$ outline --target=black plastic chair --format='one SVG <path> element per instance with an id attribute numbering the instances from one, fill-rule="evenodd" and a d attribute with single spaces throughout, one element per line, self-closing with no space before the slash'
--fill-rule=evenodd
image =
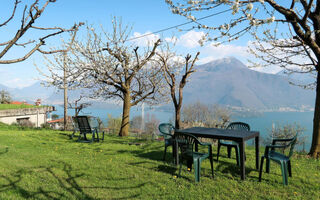
<path id="1" fill-rule="evenodd" d="M 85 140 L 83 141 L 92 142 L 96 141 L 98 142 L 101 140 L 104 140 L 104 132 L 102 133 L 102 137 L 100 140 L 99 136 L 98 128 L 96 127 L 91 127 L 90 125 L 88 116 L 77 116 L 74 118 L 78 126 L 77 128 L 78 128 L 80 133 L 78 139 L 78 141 Z M 87 138 L 87 134 L 92 134 L 92 136 L 91 140 L 88 140 Z M 82 138 L 83 136 L 83 140 Z"/>
<path id="2" fill-rule="evenodd" d="M 167 148 L 168 146 L 172 146 L 173 145 L 173 141 L 172 137 L 174 132 L 174 128 L 175 129 L 173 125 L 169 123 L 161 123 L 158 128 L 160 132 L 160 133 L 164 138 L 165 148 L 163 158 L 163 160 L 165 160 Z"/>
<path id="3" fill-rule="evenodd" d="M 192 167 L 192 164 L 194 164 L 195 177 L 195 181 L 198 182 L 200 181 L 200 177 L 201 163 L 204 160 L 208 158 L 210 160 L 212 176 L 214 178 L 213 164 L 212 151 L 212 145 L 209 143 L 203 143 L 199 141 L 196 137 L 190 134 L 182 133 L 175 133 L 174 137 L 178 147 L 180 150 L 180 156 L 179 161 L 180 165 L 179 172 L 179 176 L 181 176 L 181 172 L 182 166 L 183 161 L 186 161 L 188 170 L 191 171 Z M 209 147 L 208 148 L 208 152 L 206 153 L 201 153 L 197 151 L 196 152 L 195 145 L 200 145 Z"/>
<path id="4" fill-rule="evenodd" d="M 263 166 L 264 159 L 266 159 L 266 173 L 270 173 L 270 160 L 271 160 L 279 164 L 280 164 L 282 174 L 283 182 L 284 185 L 288 185 L 288 173 L 290 177 L 292 177 L 291 164 L 290 158 L 293 154 L 294 147 L 296 143 L 297 139 L 297 135 L 292 138 L 286 139 L 274 139 L 272 140 L 272 144 L 266 146 L 264 155 L 261 158 L 261 162 L 259 176 L 259 182 L 261 182 Z M 281 149 L 285 150 L 286 148 L 290 148 L 289 153 L 286 155 L 282 153 L 276 152 L 276 149 Z M 276 143 L 281 143 L 279 144 Z"/>
<path id="5" fill-rule="evenodd" d="M 235 148 L 236 153 L 236 157 L 237 165 L 240 166 L 240 160 L 239 151 L 240 153 L 239 147 L 239 143 L 235 142 L 236 141 L 218 140 L 217 160 L 217 161 L 219 160 L 220 150 L 221 146 L 227 146 L 228 158 L 231 158 L 231 152 L 232 148 Z M 239 122 L 233 122 L 229 124 L 226 129 L 237 130 L 241 130 L 250 131 L 250 127 L 247 123 Z"/>

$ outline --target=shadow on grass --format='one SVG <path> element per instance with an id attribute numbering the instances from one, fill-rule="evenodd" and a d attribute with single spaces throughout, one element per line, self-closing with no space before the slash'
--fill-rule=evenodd
<path id="1" fill-rule="evenodd" d="M 92 194 L 97 194 L 98 191 L 104 189 L 118 191 L 132 189 L 135 190 L 144 186 L 151 183 L 147 182 L 143 183 L 132 186 L 126 186 L 122 187 L 121 185 L 113 186 L 96 186 L 84 185 L 86 174 L 84 173 L 75 173 L 75 172 L 70 165 L 64 162 L 56 162 L 56 165 L 50 166 L 42 166 L 25 170 L 27 169 L 20 169 L 15 172 L 8 175 L 0 175 L 0 193 L 7 192 L 10 194 L 14 194 L 16 198 L 21 197 L 27 199 L 87 199 L 89 200 L 100 199 L 92 196 Z M 28 179 L 33 176 L 38 176 L 41 175 L 45 175 L 48 180 L 45 180 L 44 183 L 50 182 L 55 184 L 53 185 L 44 185 L 40 182 L 37 182 L 37 186 L 33 185 L 28 182 Z M 134 194 L 130 196 L 121 197 L 116 199 L 126 199 L 139 198 L 140 194 Z M 129 182 L 128 178 L 122 178 L 124 182 Z M 57 170 L 62 170 L 63 174 L 55 172 Z M 91 193 L 87 191 L 88 189 L 95 191 Z M 47 189 L 49 188 L 56 188 L 54 189 Z M 13 198 L 11 196 L 7 198 Z"/>
<path id="2" fill-rule="evenodd" d="M 7 146 L 3 152 L 0 152 L 0 155 L 2 155 L 9 152 L 9 148 Z"/>
<path id="3" fill-rule="evenodd" d="M 219 162 L 214 162 L 214 170 L 220 172 L 219 174 L 227 178 L 231 179 L 236 177 L 240 177 L 240 167 L 235 163 L 231 161 L 231 162 L 224 161 L 220 159 Z M 163 155 L 164 152 L 158 146 L 156 151 L 154 147 L 152 151 L 150 151 L 146 152 L 142 149 L 135 151 L 129 151 L 132 153 L 136 156 L 139 157 L 149 159 L 155 161 L 162 161 Z M 169 174 L 174 175 L 179 167 L 180 166 L 175 166 L 173 163 L 173 156 L 171 152 L 169 151 L 166 156 L 166 160 L 165 162 L 173 164 L 171 165 L 173 166 L 163 165 L 158 165 L 158 166 L 155 170 L 164 172 Z M 250 173 L 257 170 L 250 167 L 245 167 L 246 176 L 250 178 Z M 216 157 L 215 153 L 212 157 Z M 125 151 L 121 151 L 122 154 Z M 232 177 L 229 176 L 230 173 Z"/>

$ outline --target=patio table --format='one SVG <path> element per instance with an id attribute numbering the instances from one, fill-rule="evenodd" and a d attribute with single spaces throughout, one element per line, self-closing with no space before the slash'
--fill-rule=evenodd
<path id="1" fill-rule="evenodd" d="M 216 139 L 231 140 L 239 143 L 240 153 L 240 167 L 241 179 L 245 181 L 245 141 L 249 140 L 250 139 L 255 138 L 255 145 L 256 165 L 256 169 L 259 169 L 259 132 L 257 131 L 249 131 L 237 130 L 223 129 L 213 128 L 197 127 L 193 127 L 191 128 L 176 130 L 175 131 L 175 132 L 186 133 L 191 134 L 197 137 L 208 138 Z M 174 152 L 175 160 L 177 165 L 179 164 L 178 147 L 178 143 L 175 143 L 174 148 Z M 196 147 L 196 152 L 197 150 L 197 145 Z"/>

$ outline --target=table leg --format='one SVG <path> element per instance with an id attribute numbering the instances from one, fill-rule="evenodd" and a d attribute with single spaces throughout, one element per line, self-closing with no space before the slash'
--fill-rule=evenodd
<path id="1" fill-rule="evenodd" d="M 195 152 L 198 152 L 198 142 L 195 142 Z"/>
<path id="2" fill-rule="evenodd" d="M 256 169 L 259 169 L 259 136 L 258 136 L 256 137 L 255 138 L 255 144 L 256 158 Z"/>
<path id="3" fill-rule="evenodd" d="M 241 179 L 244 180 L 245 180 L 245 142 L 243 141 L 239 143 L 240 151 L 240 167 Z"/>
<path id="4" fill-rule="evenodd" d="M 174 147 L 173 151 L 175 159 L 175 161 L 174 161 L 176 165 L 179 165 L 179 154 L 178 141 L 177 143 L 174 139 L 173 144 L 173 149 Z"/>

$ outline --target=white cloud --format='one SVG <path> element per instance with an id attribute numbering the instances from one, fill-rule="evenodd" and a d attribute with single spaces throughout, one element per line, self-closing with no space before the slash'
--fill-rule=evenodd
<path id="1" fill-rule="evenodd" d="M 133 40 L 134 43 L 139 46 L 145 46 L 143 47 L 150 46 L 151 46 L 160 38 L 159 35 L 153 34 L 152 32 L 148 31 L 144 33 L 135 32 L 134 31 L 133 36 L 132 38 L 139 38 L 137 39 Z M 140 38 L 137 37 L 142 37 Z M 147 36 L 144 36 L 145 35 Z"/>
<path id="2" fill-rule="evenodd" d="M 218 46 L 215 46 L 214 43 L 211 43 L 207 45 L 200 50 L 202 57 L 198 62 L 200 64 L 208 63 L 209 62 L 214 60 L 232 56 L 242 61 L 249 57 L 250 54 L 247 51 L 247 46 L 243 46 L 231 45 L 230 44 L 226 45 L 222 44 Z"/>
<path id="3" fill-rule="evenodd" d="M 182 35 L 178 38 L 177 45 L 180 45 L 189 48 L 193 48 L 200 47 L 200 43 L 199 42 L 205 35 L 205 33 L 203 32 L 199 32 L 192 30 L 190 31 L 189 31 L 185 34 Z"/>
<path id="4" fill-rule="evenodd" d="M 22 88 L 30 86 L 36 82 L 36 80 L 32 79 L 27 79 L 15 78 L 13 79 L 7 80 L 2 83 L 4 85 L 11 88 Z"/>
<path id="5" fill-rule="evenodd" d="M 172 37 L 166 37 L 164 40 L 167 42 L 172 43 L 176 43 L 178 40 L 178 38 L 174 36 Z"/>
<path id="6" fill-rule="evenodd" d="M 269 66 L 267 67 L 256 67 L 250 68 L 250 69 L 260 72 L 266 73 L 275 74 L 281 71 L 282 69 L 281 67 L 275 66 Z M 248 63 L 247 65 L 249 65 Z"/>

